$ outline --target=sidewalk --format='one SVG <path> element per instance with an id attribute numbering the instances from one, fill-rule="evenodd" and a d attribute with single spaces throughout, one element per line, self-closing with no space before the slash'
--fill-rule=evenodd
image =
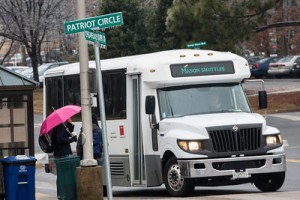
<path id="1" fill-rule="evenodd" d="M 56 176 L 52 174 L 49 174 L 44 171 L 44 167 L 38 167 L 36 168 L 35 179 L 35 186 L 36 200 L 52 200 L 57 199 L 56 196 Z"/>
<path id="2" fill-rule="evenodd" d="M 46 173 L 44 169 L 44 164 L 48 162 L 47 159 L 47 155 L 44 153 L 36 153 L 35 156 L 37 160 L 36 166 L 35 179 L 35 186 L 36 200 L 52 200 L 57 199 L 56 196 L 56 176 L 50 173 Z"/>
<path id="3" fill-rule="evenodd" d="M 58 198 L 52 196 L 40 193 L 36 193 L 36 200 L 54 200 Z"/>

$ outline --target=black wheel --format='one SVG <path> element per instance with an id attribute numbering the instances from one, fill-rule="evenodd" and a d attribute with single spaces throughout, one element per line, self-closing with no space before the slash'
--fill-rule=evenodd
<path id="1" fill-rule="evenodd" d="M 291 72 L 291 77 L 294 78 L 298 78 L 298 74 L 294 73 L 296 72 Z"/>
<path id="2" fill-rule="evenodd" d="M 255 79 L 260 79 L 264 76 L 262 75 L 257 75 L 253 77 L 255 77 Z"/>
<path id="3" fill-rule="evenodd" d="M 274 173 L 257 175 L 254 180 L 254 184 L 257 188 L 263 192 L 272 192 L 277 190 L 280 189 L 284 182 L 285 178 L 285 172 L 280 172 L 278 173 Z"/>
<path id="4" fill-rule="evenodd" d="M 187 196 L 191 194 L 194 191 L 195 185 L 192 179 L 183 178 L 181 174 L 181 171 L 179 166 L 175 157 L 171 157 L 167 162 L 164 168 L 164 182 L 167 190 L 170 195 L 179 197 L 182 196 Z"/>

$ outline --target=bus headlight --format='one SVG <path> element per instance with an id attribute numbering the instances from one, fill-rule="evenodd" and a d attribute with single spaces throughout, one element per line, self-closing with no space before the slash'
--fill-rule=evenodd
<path id="1" fill-rule="evenodd" d="M 266 136 L 266 144 L 269 145 L 275 145 L 282 144 L 282 139 L 280 134 L 276 135 L 272 135 Z"/>
<path id="2" fill-rule="evenodd" d="M 199 151 L 203 149 L 204 149 L 204 145 L 202 141 L 190 140 L 178 140 L 178 145 L 182 150 L 190 152 L 194 152 Z"/>

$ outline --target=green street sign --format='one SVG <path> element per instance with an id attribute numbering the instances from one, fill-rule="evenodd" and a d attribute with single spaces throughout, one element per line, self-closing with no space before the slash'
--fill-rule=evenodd
<path id="1" fill-rule="evenodd" d="M 64 26 L 65 34 L 73 34 L 85 31 L 87 29 L 103 29 L 111 27 L 115 27 L 118 26 L 123 25 L 123 21 L 122 12 L 118 12 L 116 13 L 112 13 L 95 17 L 82 19 L 72 21 L 64 22 Z"/>
<path id="2" fill-rule="evenodd" d="M 106 46 L 106 40 L 105 33 L 99 32 L 95 32 L 92 30 L 86 30 L 84 31 L 85 37 L 85 39 L 91 42 L 95 43 Z"/>
<path id="3" fill-rule="evenodd" d="M 199 43 L 188 44 L 187 47 L 188 48 L 193 48 L 207 45 L 207 42 L 197 42 Z"/>

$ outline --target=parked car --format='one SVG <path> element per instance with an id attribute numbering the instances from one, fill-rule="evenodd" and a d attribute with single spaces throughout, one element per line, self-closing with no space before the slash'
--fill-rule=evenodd
<path id="1" fill-rule="evenodd" d="M 26 77 L 27 78 L 33 79 L 33 68 L 30 68 L 26 69 L 20 72 L 20 74 Z"/>
<path id="2" fill-rule="evenodd" d="M 6 68 L 14 71 L 15 72 L 19 73 L 24 70 L 30 68 L 27 66 L 7 66 Z"/>
<path id="3" fill-rule="evenodd" d="M 257 61 L 264 58 L 263 56 L 250 56 L 246 58 L 247 61 L 249 65 L 250 66 L 256 62 Z"/>
<path id="4" fill-rule="evenodd" d="M 258 78 L 267 77 L 268 74 L 269 64 L 277 61 L 282 57 L 267 57 L 262 59 L 261 59 L 255 62 L 251 65 L 248 66 L 250 66 L 251 76 Z"/>
<path id="5" fill-rule="evenodd" d="M 286 76 L 292 76 L 292 71 L 294 64 L 296 60 L 296 59 L 300 57 L 300 55 L 295 55 L 293 56 L 287 56 L 280 59 L 276 62 L 274 63 L 270 63 L 268 73 L 269 76 L 277 77 Z"/>
<path id="6" fill-rule="evenodd" d="M 295 61 L 295 63 L 293 65 L 292 72 L 292 76 L 295 77 L 300 77 L 300 57 L 298 57 Z"/>
<path id="7" fill-rule="evenodd" d="M 47 63 L 45 63 L 38 67 L 38 71 L 40 86 L 41 87 L 43 86 L 44 74 L 48 69 L 50 69 L 63 65 L 68 64 L 68 62 L 66 61 L 64 62 Z M 34 79 L 33 76 L 33 69 L 31 68 L 24 70 L 21 72 L 19 73 L 26 77 L 30 79 Z"/>

